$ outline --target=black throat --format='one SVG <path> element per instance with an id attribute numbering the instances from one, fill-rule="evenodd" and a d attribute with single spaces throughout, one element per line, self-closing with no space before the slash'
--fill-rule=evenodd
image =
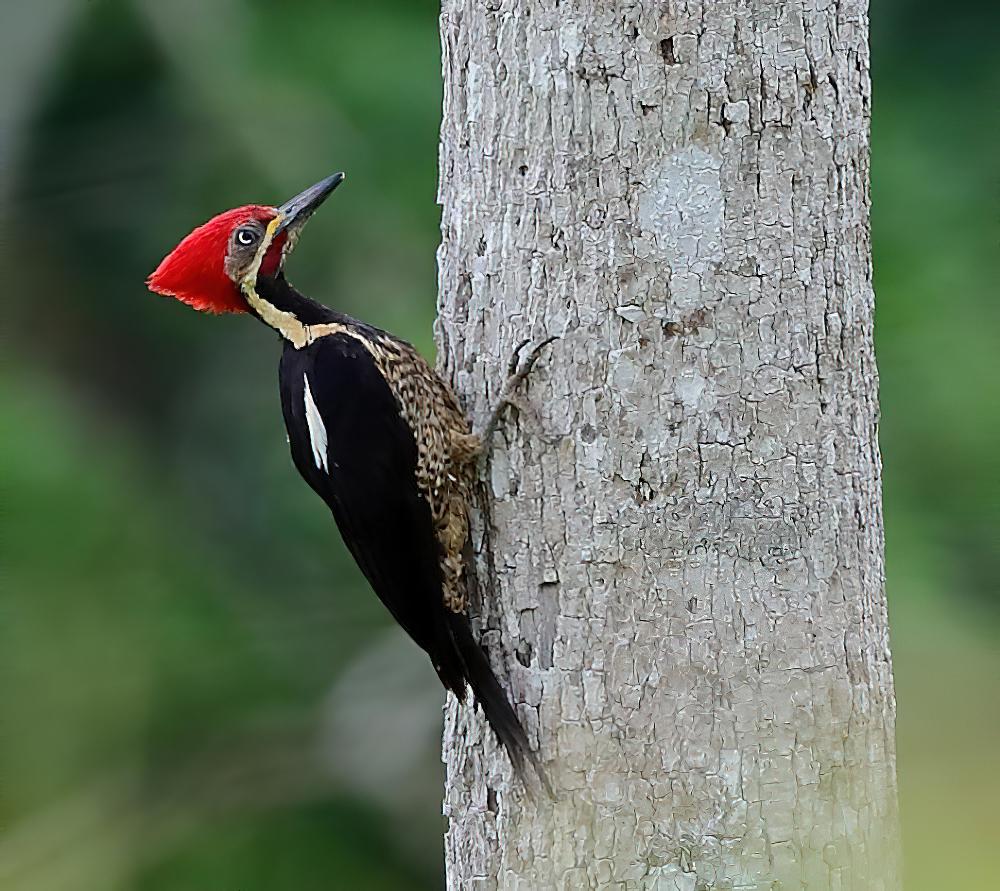
<path id="1" fill-rule="evenodd" d="M 274 276 L 258 276 L 255 287 L 258 296 L 277 309 L 291 314 L 303 325 L 315 325 L 336 322 L 343 318 L 340 314 L 298 292 L 286 279 L 282 271 Z M 260 314 L 251 306 L 250 311 L 260 320 Z"/>

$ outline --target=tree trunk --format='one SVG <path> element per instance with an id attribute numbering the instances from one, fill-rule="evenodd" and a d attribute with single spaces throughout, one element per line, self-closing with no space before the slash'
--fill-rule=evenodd
<path id="1" fill-rule="evenodd" d="M 893 697 L 885 603 L 868 205 L 870 91 L 864 2 L 509 0 L 443 0 L 444 108 L 441 140 L 440 359 L 475 418 L 483 418 L 503 379 L 507 358 L 522 338 L 559 334 L 529 380 L 526 401 L 538 413 L 511 411 L 496 438 L 473 535 L 484 639 L 545 759 L 558 798 L 524 796 L 479 713 L 449 706 L 446 731 L 446 854 L 449 888 L 898 889 Z"/>

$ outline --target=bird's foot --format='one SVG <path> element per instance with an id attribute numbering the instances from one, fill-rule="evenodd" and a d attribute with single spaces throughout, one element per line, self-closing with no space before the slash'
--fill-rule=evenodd
<path id="1" fill-rule="evenodd" d="M 522 355 L 526 346 L 530 343 L 529 339 L 522 341 L 515 349 L 508 364 L 508 375 L 495 406 L 479 435 L 484 454 L 488 450 L 493 436 L 506 407 L 512 406 L 528 416 L 540 427 L 541 423 L 536 411 L 517 395 L 516 391 L 526 379 L 537 362 L 543 349 L 558 338 L 552 336 L 535 345 L 526 355 Z"/>

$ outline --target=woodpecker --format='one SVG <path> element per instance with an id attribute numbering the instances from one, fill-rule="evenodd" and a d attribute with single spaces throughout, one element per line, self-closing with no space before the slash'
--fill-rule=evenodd
<path id="1" fill-rule="evenodd" d="M 293 463 L 306 482 L 327 504 L 348 548 L 378 597 L 411 638 L 427 653 L 444 687 L 464 702 L 468 685 L 520 777 L 528 761 L 548 788 L 538 757 L 469 625 L 463 555 L 469 532 L 469 510 L 478 464 L 506 405 L 517 404 L 515 394 L 550 338 L 521 356 L 525 344 L 515 351 L 499 401 L 480 432 L 474 432 L 452 389 L 410 344 L 378 328 L 335 311 L 301 294 L 285 279 L 284 264 L 308 219 L 345 178 L 343 172 L 327 177 L 280 206 L 246 205 L 224 212 L 191 232 L 162 261 L 146 282 L 150 290 L 210 313 L 249 313 L 276 331 L 283 345 L 279 366 L 280 397 Z"/>

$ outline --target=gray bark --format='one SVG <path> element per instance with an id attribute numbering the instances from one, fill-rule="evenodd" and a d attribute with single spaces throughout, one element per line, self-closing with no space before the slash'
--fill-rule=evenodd
<path id="1" fill-rule="evenodd" d="M 887 889 L 898 888 L 893 696 L 884 587 L 868 203 L 870 93 L 864 2 L 511 0 L 443 0 L 444 109 L 441 137 L 440 361 L 475 418 L 484 417 L 503 378 L 507 356 L 523 338 L 560 334 L 528 383 L 529 412 L 512 412 L 496 438 L 473 538 L 485 639 L 544 758 L 559 798 L 525 796 L 477 712 L 449 706 L 445 736 L 448 887 L 452 888 Z"/>

